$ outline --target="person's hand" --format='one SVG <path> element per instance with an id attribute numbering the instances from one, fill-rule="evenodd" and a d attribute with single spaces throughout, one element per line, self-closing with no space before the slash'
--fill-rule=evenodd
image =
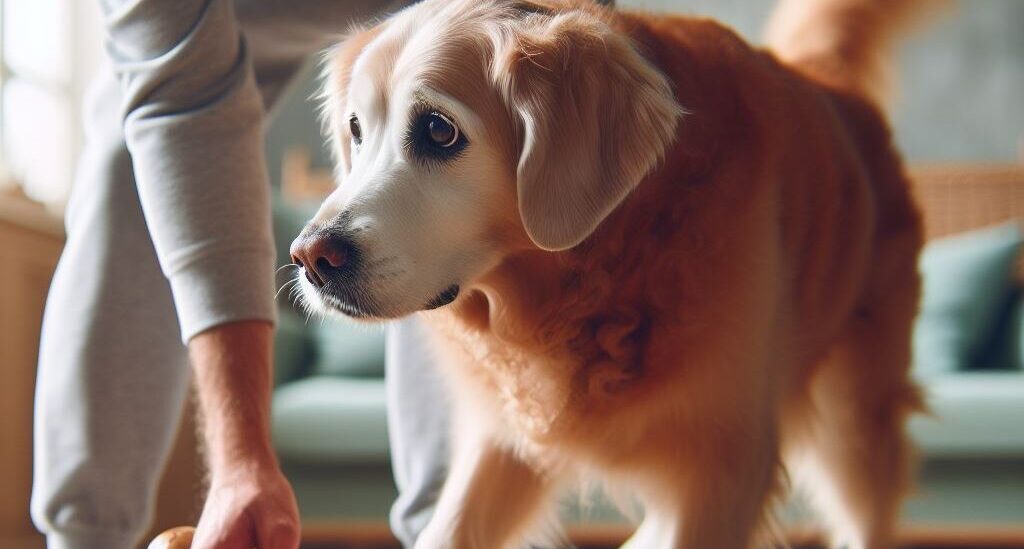
<path id="1" fill-rule="evenodd" d="M 298 549 L 300 539 L 300 525 L 296 502 L 290 485 L 276 465 L 272 463 L 240 466 L 229 471 L 214 473 L 209 492 L 196 532 L 192 549 Z"/>
<path id="2" fill-rule="evenodd" d="M 195 336 L 188 344 L 195 373 L 211 480 L 210 491 L 191 547 L 200 549 L 297 549 L 300 535 L 297 507 L 294 495 L 276 460 L 270 438 L 270 417 L 272 325 L 259 321 L 240 321 L 217 326 Z"/>

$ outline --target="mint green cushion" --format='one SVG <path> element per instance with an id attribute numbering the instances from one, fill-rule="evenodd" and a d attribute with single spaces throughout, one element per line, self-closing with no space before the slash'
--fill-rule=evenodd
<path id="1" fill-rule="evenodd" d="M 276 449 L 281 457 L 289 462 L 318 463 L 370 463 L 386 461 L 388 457 L 388 442 L 385 403 L 385 388 L 383 379 L 362 379 L 314 376 L 285 384 L 274 391 L 272 407 L 272 437 Z"/>
<path id="2" fill-rule="evenodd" d="M 1019 296 L 1016 300 L 1011 325 L 1012 329 L 1011 333 L 1010 342 L 1011 355 L 1014 359 L 1009 363 L 1013 369 L 1024 371 L 1024 292 L 1020 292 Z"/>
<path id="3" fill-rule="evenodd" d="M 983 370 L 1024 370 L 1024 294 L 1018 287 L 1013 293 L 1000 316 L 991 344 L 985 351 L 974 369 Z"/>
<path id="4" fill-rule="evenodd" d="M 313 204 L 297 206 L 289 203 L 281 197 L 279 191 L 274 190 L 272 200 L 273 233 L 278 256 L 278 265 L 284 265 L 290 263 L 289 249 L 291 243 L 300 233 L 305 224 L 312 218 L 318 204 Z M 279 282 L 288 275 L 281 274 L 277 277 Z M 289 269 L 288 274 L 292 274 Z"/>
<path id="5" fill-rule="evenodd" d="M 338 318 L 325 320 L 321 324 L 319 320 L 309 322 L 313 334 L 317 351 L 313 369 L 313 375 L 353 377 L 384 377 L 384 332 L 382 327 L 378 325 L 359 324 L 353 321 Z"/>
<path id="6" fill-rule="evenodd" d="M 920 313 L 914 329 L 913 349 L 916 372 L 925 376 L 967 369 L 982 353 L 984 345 L 991 341 L 1001 310 L 1012 290 L 1013 284 L 1012 275 L 1022 238 L 1018 223 L 1008 223 L 939 240 L 927 245 L 920 260 L 920 269 L 923 276 L 923 293 Z"/>
<path id="7" fill-rule="evenodd" d="M 303 324 L 290 310 L 280 310 L 274 341 L 274 380 L 275 386 L 300 377 L 308 370 L 313 360 L 315 351 L 312 338 L 307 333 Z"/>

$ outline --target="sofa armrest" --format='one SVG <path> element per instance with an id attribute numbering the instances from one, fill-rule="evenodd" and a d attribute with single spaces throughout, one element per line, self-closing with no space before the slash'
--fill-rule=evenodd
<path id="1" fill-rule="evenodd" d="M 1024 456 L 1024 372 L 962 372 L 932 377 L 924 382 L 926 397 L 932 416 L 916 416 L 911 419 L 910 431 L 925 457 L 1003 457 Z"/>

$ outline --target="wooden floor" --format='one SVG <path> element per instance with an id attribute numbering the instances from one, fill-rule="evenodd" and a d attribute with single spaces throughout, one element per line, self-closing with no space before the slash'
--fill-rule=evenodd
<path id="1" fill-rule="evenodd" d="M 943 525 L 912 527 L 901 532 L 899 545 L 908 549 L 1024 549 L 1024 524 L 1014 528 Z M 370 524 L 308 523 L 303 526 L 303 549 L 396 549 L 400 547 L 384 524 Z M 570 537 L 579 549 L 615 549 L 628 537 L 629 530 L 622 526 L 588 526 L 569 530 Z M 820 535 L 812 530 L 790 532 L 787 540 L 794 549 L 822 547 Z"/>

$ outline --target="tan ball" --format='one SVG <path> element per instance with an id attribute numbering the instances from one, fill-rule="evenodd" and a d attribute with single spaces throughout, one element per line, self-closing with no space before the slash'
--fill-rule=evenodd
<path id="1" fill-rule="evenodd" d="M 169 529 L 160 534 L 149 544 L 147 549 L 190 549 L 195 531 L 195 527 L 184 526 Z"/>

